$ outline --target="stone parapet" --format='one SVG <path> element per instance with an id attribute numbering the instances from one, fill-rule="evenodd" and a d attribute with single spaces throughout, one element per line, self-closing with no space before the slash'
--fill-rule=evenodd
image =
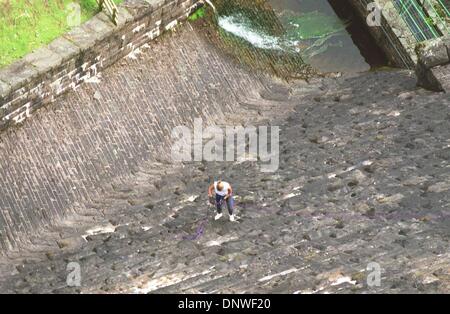
<path id="1" fill-rule="evenodd" d="M 0 131 L 11 125 L 20 123 L 32 115 L 34 111 L 42 106 L 52 102 L 59 96 L 65 92 L 75 88 L 121 58 L 131 53 L 137 48 L 159 36 L 163 32 L 172 28 L 185 19 L 195 10 L 201 1 L 197 0 L 129 0 L 118 7 L 118 21 L 117 26 L 113 24 L 108 16 L 103 11 L 85 23 L 52 42 L 48 45 L 40 48 L 12 64 L 0 70 Z"/>

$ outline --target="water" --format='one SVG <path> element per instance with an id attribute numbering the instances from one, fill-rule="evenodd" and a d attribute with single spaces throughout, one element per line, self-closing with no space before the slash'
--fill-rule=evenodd
<path id="1" fill-rule="evenodd" d="M 266 29 L 261 28 L 249 17 L 238 12 L 228 13 L 220 16 L 218 23 L 221 28 L 257 48 L 275 52 L 297 53 L 306 62 L 322 72 L 361 72 L 369 70 L 373 67 L 384 65 L 385 61 L 378 48 L 368 38 L 356 17 L 348 13 L 349 11 L 341 1 L 313 0 L 268 0 L 285 32 L 284 34 L 273 35 Z"/>
<path id="2" fill-rule="evenodd" d="M 241 14 L 233 14 L 235 15 L 223 16 L 219 17 L 218 23 L 221 28 L 230 33 L 246 41 L 255 47 L 262 49 L 275 50 L 283 50 L 281 38 L 268 34 L 262 31 L 256 29 L 252 27 L 251 22 L 249 18 Z"/>
<path id="3" fill-rule="evenodd" d="M 323 49 L 317 50 L 315 54 L 308 58 L 307 62 L 316 68 L 322 71 L 362 72 L 370 69 L 370 65 L 366 61 L 353 41 L 351 36 L 346 30 L 344 25 L 344 30 L 340 32 L 321 43 L 319 41 L 319 46 Z M 335 12 L 330 4 L 327 0 L 271 0 L 269 1 L 274 8 L 276 12 L 280 13 L 286 10 L 289 10 L 295 13 L 303 13 L 319 12 L 324 15 L 337 19 L 340 19 Z M 353 21 L 341 21 L 347 25 Z"/>

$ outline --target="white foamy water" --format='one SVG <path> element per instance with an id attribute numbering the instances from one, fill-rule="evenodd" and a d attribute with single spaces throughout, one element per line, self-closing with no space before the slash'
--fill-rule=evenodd
<path id="1" fill-rule="evenodd" d="M 219 26 L 224 30 L 248 42 L 257 48 L 275 50 L 283 50 L 278 38 L 262 32 L 252 29 L 249 23 L 246 23 L 245 19 L 241 16 L 221 16 L 218 20 Z"/>

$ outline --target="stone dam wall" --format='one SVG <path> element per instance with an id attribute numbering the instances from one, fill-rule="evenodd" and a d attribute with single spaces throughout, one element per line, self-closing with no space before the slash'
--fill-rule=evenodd
<path id="1" fill-rule="evenodd" d="M 187 18 L 201 3 L 196 0 L 132 0 L 119 6 L 118 25 L 114 25 L 106 14 L 101 13 L 75 29 L 11 65 L 0 70 L 0 241 L 0 254 L 20 246 L 19 234 L 25 235 L 21 239 L 37 234 L 41 227 L 50 225 L 69 214 L 70 205 L 85 202 L 80 199 L 91 200 L 88 194 L 100 188 L 86 183 L 98 184 L 101 178 L 111 178 L 129 170 L 134 164 L 146 159 L 152 145 L 148 144 L 150 134 L 141 140 L 116 137 L 123 127 L 121 116 L 131 115 L 127 110 L 138 113 L 147 107 L 151 110 L 170 106 L 169 102 L 160 102 L 157 94 L 151 105 L 130 109 L 133 97 L 125 94 L 127 89 L 138 95 L 140 91 L 129 87 L 128 79 L 118 78 L 117 89 L 110 87 L 108 92 L 98 90 L 98 84 L 89 84 L 97 79 L 96 75 L 121 60 L 130 59 L 144 45 Z M 94 85 L 98 93 L 105 95 L 101 106 L 92 106 L 90 96 L 85 95 L 79 98 L 72 94 L 83 94 L 82 90 Z M 126 128 L 128 132 L 139 132 L 140 136 L 145 133 L 134 123 L 141 120 L 134 114 Z M 105 126 L 104 115 L 121 110 L 111 119 L 119 122 L 110 130 Z M 107 97 L 123 100 L 128 104 L 121 108 L 106 101 Z M 160 74 L 155 72 L 145 74 L 153 76 L 153 82 L 164 79 L 174 73 Z M 115 169 L 111 169 L 111 162 L 119 158 L 121 163 Z M 151 121 L 141 124 L 153 135 L 153 127 L 147 128 Z M 93 134 L 98 127 L 104 132 L 101 136 Z M 67 130 L 78 130 L 74 138 Z M 160 54 L 155 56 L 156 60 L 163 58 Z M 93 131 L 86 136 L 87 129 Z M 128 54 L 130 58 L 120 59 Z M 167 91 L 173 95 L 173 89 Z M 20 124 L 20 128 L 11 127 Z"/>
<path id="2" fill-rule="evenodd" d="M 241 102 L 238 96 L 244 94 L 259 106 L 265 103 L 258 91 L 265 88 L 256 74 L 250 74 L 236 66 L 203 41 L 203 37 L 192 32 L 184 37 L 171 38 L 167 43 L 158 42 L 143 62 L 119 61 L 105 71 L 105 84 L 82 84 L 122 57 L 131 53 L 187 17 L 201 1 L 186 0 L 182 1 L 150 0 L 145 1 L 127 1 L 120 9 L 118 26 L 113 25 L 105 14 L 101 13 L 83 25 L 7 68 L 0 70 L 1 120 L 3 128 L 22 122 L 34 113 L 34 118 L 18 129 L 12 128 L 0 134 L 0 245 L 1 253 L 28 243 L 17 237 L 18 233 L 31 237 L 36 236 L 36 230 L 63 217 L 72 205 L 95 203 L 101 196 L 101 183 L 110 182 L 116 177 L 130 173 L 143 162 L 161 155 L 159 148 L 165 144 L 172 128 L 189 123 L 192 117 L 202 116 L 206 122 L 214 119 L 225 110 L 233 112 L 237 103 Z M 68 93 L 54 104 L 36 112 L 37 108 L 52 102 L 65 92 L 78 88 L 76 93 Z"/>
<path id="3" fill-rule="evenodd" d="M 392 2 L 388 0 L 379 0 L 375 1 L 371 0 L 347 0 L 364 20 L 370 18 L 371 11 L 369 9 L 371 4 L 375 4 L 380 10 L 381 18 L 379 26 L 369 26 L 368 29 L 373 38 L 385 53 L 391 65 L 403 68 L 413 69 L 416 61 L 414 50 L 416 42 L 412 34 L 405 23 L 396 12 Z"/>
<path id="4" fill-rule="evenodd" d="M 135 0 L 126 2 L 118 7 L 118 21 L 117 26 L 113 24 L 108 16 L 103 11 L 85 23 L 47 45 L 33 52 L 22 59 L 0 70 L 0 132 L 8 127 L 22 122 L 29 117 L 39 108 L 54 101 L 57 97 L 67 91 L 75 88 L 121 58 L 131 53 L 144 44 L 159 36 L 162 32 L 169 30 L 188 17 L 200 4 L 198 0 Z"/>

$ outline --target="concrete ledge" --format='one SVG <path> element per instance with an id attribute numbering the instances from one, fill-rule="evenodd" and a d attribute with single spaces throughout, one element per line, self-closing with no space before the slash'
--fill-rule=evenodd
<path id="1" fill-rule="evenodd" d="M 30 54 L 26 56 L 23 60 L 34 66 L 36 71 L 38 72 L 38 75 L 42 75 L 52 70 L 62 62 L 62 58 L 59 54 L 54 52 L 46 47 L 43 47 Z"/>
<path id="2" fill-rule="evenodd" d="M 416 68 L 416 74 L 418 78 L 418 86 L 434 91 L 446 92 L 450 92 L 450 35 L 448 35 L 438 39 L 429 41 L 419 45 L 416 49 L 418 57 L 418 60 Z"/>
<path id="3" fill-rule="evenodd" d="M 0 98 L 5 98 L 11 92 L 11 88 L 10 85 L 4 82 L 0 81 Z"/>
<path id="4" fill-rule="evenodd" d="M 33 112 L 42 106 L 53 101 L 64 92 L 75 88 L 91 77 L 96 75 L 102 70 L 133 51 L 137 48 L 155 38 L 187 18 L 202 0 L 128 0 L 118 7 L 118 25 L 114 25 L 103 11 L 82 25 L 73 29 L 48 45 L 40 48 L 7 67 L 0 70 L 0 131 L 11 125 L 23 122 L 27 118 L 31 116 Z"/>
<path id="5" fill-rule="evenodd" d="M 427 69 L 430 69 L 437 66 L 449 63 L 450 61 L 448 46 L 450 45 L 450 36 L 448 36 L 438 39 L 440 40 L 434 40 L 427 42 L 421 47 L 418 48 L 418 53 L 420 61 L 424 64 Z"/>
<path id="6" fill-rule="evenodd" d="M 61 57 L 63 62 L 65 62 L 73 58 L 81 52 L 80 48 L 75 45 L 64 37 L 60 37 L 52 42 L 48 45 L 48 48 L 59 55 Z"/>
<path id="7" fill-rule="evenodd" d="M 0 70 L 0 81 L 2 81 L 10 86 L 12 92 L 20 88 L 29 82 L 37 75 L 37 71 L 36 71 L 34 66 L 22 59 L 22 60 L 17 61 L 12 64 L 6 68 Z"/>

